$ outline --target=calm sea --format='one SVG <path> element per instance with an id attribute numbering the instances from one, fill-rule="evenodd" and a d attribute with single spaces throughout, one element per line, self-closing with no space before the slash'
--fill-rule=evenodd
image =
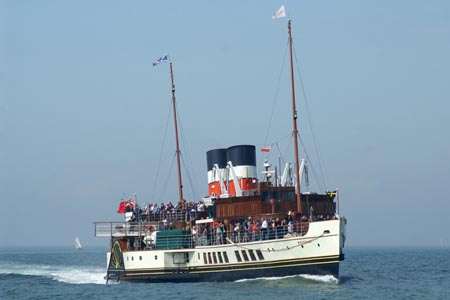
<path id="1" fill-rule="evenodd" d="M 346 249 L 346 260 L 342 262 L 339 282 L 331 276 L 315 276 L 303 275 L 286 278 L 272 278 L 222 283 L 196 283 L 180 284 L 166 283 L 152 284 L 123 282 L 116 284 L 105 285 L 103 277 L 105 273 L 105 249 L 100 248 L 77 251 L 73 249 L 29 248 L 12 248 L 0 249 L 0 299 L 153 299 L 212 299 L 216 300 L 253 299 L 257 300 L 300 299 L 314 300 L 319 299 L 335 300 L 340 299 L 450 299 L 450 248 L 353 248 Z"/>

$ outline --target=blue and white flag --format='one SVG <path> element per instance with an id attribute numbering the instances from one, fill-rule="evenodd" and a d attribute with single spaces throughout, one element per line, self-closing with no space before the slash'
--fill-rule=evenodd
<path id="1" fill-rule="evenodd" d="M 165 55 L 161 57 L 154 62 L 153 61 L 153 66 L 155 66 L 163 62 L 169 61 L 168 60 L 168 54 L 165 54 Z"/>

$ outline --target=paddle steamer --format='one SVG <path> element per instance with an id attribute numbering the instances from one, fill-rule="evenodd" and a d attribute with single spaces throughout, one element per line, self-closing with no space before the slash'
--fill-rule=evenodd
<path id="1" fill-rule="evenodd" d="M 345 258 L 343 252 L 346 236 L 346 220 L 339 215 L 339 196 L 336 191 L 319 194 L 300 191 L 301 177 L 305 170 L 305 161 L 298 161 L 298 137 L 292 56 L 291 20 L 288 27 L 292 88 L 292 112 L 295 161 L 295 171 L 287 163 L 281 177 L 271 167 L 269 161 L 264 162 L 263 180 L 258 181 L 256 161 L 256 147 L 252 145 L 238 145 L 223 149 L 214 149 L 207 152 L 208 178 L 208 196 L 201 200 L 202 210 L 190 211 L 183 195 L 180 163 L 175 98 L 175 90 L 171 61 L 170 68 L 178 165 L 178 183 L 180 207 L 167 212 L 149 213 L 121 222 L 95 222 L 95 236 L 110 238 L 110 249 L 107 253 L 107 280 L 121 280 L 155 282 L 232 281 L 241 279 L 267 277 L 278 277 L 303 274 L 339 276 L 339 262 Z"/>

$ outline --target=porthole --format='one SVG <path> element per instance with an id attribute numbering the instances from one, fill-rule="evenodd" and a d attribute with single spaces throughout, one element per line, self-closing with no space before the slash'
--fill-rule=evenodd
<path id="1" fill-rule="evenodd" d="M 156 261 L 158 258 L 156 254 L 154 258 L 155 258 Z"/>
<path id="2" fill-rule="evenodd" d="M 132 255 L 131 260 L 134 261 L 134 257 Z"/>
<path id="3" fill-rule="evenodd" d="M 142 256 L 139 256 L 139 260 L 142 260 Z"/>

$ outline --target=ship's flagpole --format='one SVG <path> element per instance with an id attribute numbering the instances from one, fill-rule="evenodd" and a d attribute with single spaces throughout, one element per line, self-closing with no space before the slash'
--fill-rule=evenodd
<path id="1" fill-rule="evenodd" d="M 293 126 L 294 144 L 295 161 L 296 177 L 295 175 L 297 189 L 296 193 L 297 205 L 297 209 L 298 213 L 302 214 L 301 197 L 300 180 L 300 176 L 299 172 L 300 168 L 299 166 L 298 143 L 297 115 L 295 96 L 294 74 L 293 65 L 293 50 L 291 28 L 291 21 L 289 18 L 288 23 L 289 46 L 290 52 L 290 68 L 291 78 L 292 100 Z"/>
<path id="2" fill-rule="evenodd" d="M 293 63 L 293 47 L 291 29 L 291 21 L 292 20 L 288 19 L 288 35 L 290 55 L 290 67 L 292 99 L 293 128 L 294 142 L 295 163 L 296 177 L 296 188 L 297 212 L 301 214 L 302 212 L 301 198 L 300 181 L 300 176 L 299 171 L 300 171 L 298 151 L 298 137 L 297 120 L 297 116 L 295 96 L 294 74 Z M 286 17 L 286 10 L 283 4 L 275 13 L 272 17 L 274 19 L 282 18 Z"/>
<path id="3" fill-rule="evenodd" d="M 171 87 L 172 97 L 172 101 L 174 116 L 175 137 L 176 141 L 176 148 L 177 166 L 178 172 L 179 194 L 179 201 L 182 205 L 183 211 L 185 208 L 185 201 L 183 195 L 183 187 L 181 173 L 181 162 L 180 158 L 181 152 L 180 153 L 178 134 L 177 120 L 176 107 L 175 88 L 173 72 L 173 67 L 172 62 L 169 57 L 167 53 L 161 57 L 154 62 L 153 67 L 161 63 L 169 61 L 170 69 Z"/>
<path id="4" fill-rule="evenodd" d="M 183 209 L 185 209 L 185 201 L 183 195 L 183 189 L 181 173 L 180 151 L 179 144 L 178 134 L 177 119 L 176 108 L 175 87 L 174 81 L 173 70 L 172 61 L 170 61 L 170 74 L 171 78 L 172 94 L 172 100 L 174 116 L 175 137 L 176 139 L 176 147 L 177 165 L 178 171 L 179 193 L 179 201 L 182 205 Z"/>

